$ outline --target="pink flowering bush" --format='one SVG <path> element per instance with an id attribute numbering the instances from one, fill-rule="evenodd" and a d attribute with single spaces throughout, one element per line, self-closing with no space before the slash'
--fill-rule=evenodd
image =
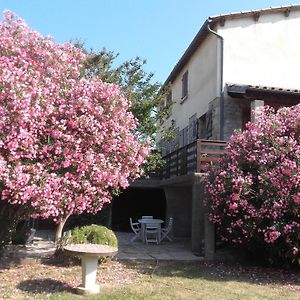
<path id="1" fill-rule="evenodd" d="M 42 36 L 28 27 L 25 23 L 7 10 L 0 25 L 0 175 L 1 209 L 0 214 L 5 215 L 8 209 L 13 216 L 22 216 L 29 212 L 35 217 L 51 218 L 62 223 L 72 214 L 80 214 L 84 212 L 95 213 L 101 209 L 105 203 L 111 201 L 111 191 L 119 187 L 126 188 L 130 179 L 138 177 L 141 164 L 148 153 L 148 146 L 141 144 L 133 132 L 137 125 L 137 121 L 129 111 L 130 103 L 122 94 L 116 84 L 107 84 L 96 78 L 92 80 L 84 79 L 81 75 L 82 66 L 85 56 L 81 51 L 70 44 L 58 45 L 50 38 Z"/>
<path id="2" fill-rule="evenodd" d="M 293 107 L 279 109 L 276 114 L 271 108 L 266 107 L 258 112 L 255 122 L 247 124 L 247 129 L 241 133 L 235 133 L 229 141 L 226 154 L 217 168 L 211 170 L 206 183 L 207 203 L 211 209 L 210 220 L 217 225 L 217 230 L 222 240 L 254 250 L 259 249 L 263 252 L 256 252 L 257 256 L 266 253 L 271 262 L 277 260 L 292 262 L 296 262 L 299 257 L 300 223 L 300 105 Z"/>

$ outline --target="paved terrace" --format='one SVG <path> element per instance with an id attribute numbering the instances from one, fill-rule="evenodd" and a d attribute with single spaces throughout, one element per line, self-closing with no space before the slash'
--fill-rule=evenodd
<path id="1" fill-rule="evenodd" d="M 124 232 L 117 232 L 116 234 L 118 238 L 119 244 L 119 252 L 117 258 L 121 260 L 126 259 L 130 260 L 132 259 L 151 260 L 155 259 L 160 260 L 171 260 L 186 261 L 203 260 L 203 257 L 195 256 L 191 251 L 190 239 L 176 239 L 172 242 L 166 241 L 165 240 L 159 245 L 153 243 L 149 244 L 145 244 L 140 241 L 136 241 L 131 243 L 130 240 L 133 236 L 133 234 Z"/>
<path id="2" fill-rule="evenodd" d="M 165 260 L 188 261 L 195 261 L 203 260 L 203 257 L 195 256 L 191 251 L 190 239 L 176 239 L 172 242 L 164 241 L 160 244 L 145 244 L 140 241 L 130 242 L 130 240 L 133 236 L 133 233 L 123 232 L 116 232 L 119 244 L 119 250 L 116 258 L 120 260 Z M 42 230 L 37 232 L 32 245 L 24 246 L 19 246 L 11 245 L 5 252 L 5 256 L 7 256 L 18 259 L 21 261 L 25 261 L 35 260 L 48 257 L 53 255 L 55 250 L 55 246 L 53 241 L 55 232 Z"/>

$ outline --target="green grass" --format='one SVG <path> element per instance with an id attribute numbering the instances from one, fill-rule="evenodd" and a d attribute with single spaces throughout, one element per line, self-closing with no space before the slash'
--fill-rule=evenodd
<path id="1" fill-rule="evenodd" d="M 99 299 L 103 300 L 110 299 L 156 299 L 166 300 L 181 299 L 249 299 L 253 300 L 258 299 L 300 299 L 300 270 L 284 270 L 250 266 L 242 266 L 238 264 L 207 263 L 201 262 L 192 263 L 176 262 L 151 262 L 147 261 L 121 262 L 112 261 L 102 265 L 98 271 L 98 280 L 101 286 L 101 294 L 93 296 L 80 296 L 75 294 L 75 288 L 80 282 L 80 266 L 67 266 L 50 263 L 44 264 L 36 264 L 29 266 L 12 266 L 3 264 L 0 270 L 0 299 L 85 299 L 90 300 Z M 2 277 L 6 274 L 6 279 L 2 281 Z"/>

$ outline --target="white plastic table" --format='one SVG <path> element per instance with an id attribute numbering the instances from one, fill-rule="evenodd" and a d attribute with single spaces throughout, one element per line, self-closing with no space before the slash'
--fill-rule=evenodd
<path id="1" fill-rule="evenodd" d="M 76 288 L 79 294 L 96 294 L 100 292 L 100 286 L 96 282 L 96 278 L 98 262 L 99 257 L 104 257 L 113 256 L 117 254 L 118 250 L 117 248 L 105 245 L 89 244 L 71 244 L 64 247 L 65 252 L 71 255 L 78 256 L 81 258 L 82 270 L 82 284 Z"/>
<path id="2" fill-rule="evenodd" d="M 159 234 L 159 238 L 158 239 L 160 243 L 161 231 L 161 224 L 165 222 L 164 221 L 160 219 L 150 219 L 144 218 L 146 219 L 138 219 L 138 221 L 141 225 L 142 231 L 142 239 L 144 243 L 146 241 L 145 234 L 146 228 L 146 224 L 154 225 L 158 227 Z"/>

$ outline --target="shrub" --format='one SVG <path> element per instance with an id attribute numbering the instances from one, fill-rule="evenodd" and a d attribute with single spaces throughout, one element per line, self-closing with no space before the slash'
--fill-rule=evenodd
<path id="1" fill-rule="evenodd" d="M 256 252 L 256 256 L 267 255 L 269 262 L 274 263 L 295 263 L 299 262 L 300 215 L 300 105 L 289 108 L 281 108 L 276 114 L 273 109 L 266 107 L 258 112 L 256 122 L 248 124 L 246 130 L 241 133 L 236 132 L 229 141 L 226 154 L 217 168 L 211 170 L 206 182 L 207 202 L 211 209 L 210 218 L 217 226 L 217 232 L 223 241 L 235 244 Z"/>
<path id="2" fill-rule="evenodd" d="M 66 234 L 63 238 L 63 242 L 67 244 L 86 244 L 90 243 L 92 244 L 107 245 L 111 246 L 116 247 L 118 246 L 118 242 L 116 237 L 112 230 L 109 229 L 104 226 L 93 224 L 92 225 L 80 227 L 77 227 L 70 231 L 70 235 Z"/>

